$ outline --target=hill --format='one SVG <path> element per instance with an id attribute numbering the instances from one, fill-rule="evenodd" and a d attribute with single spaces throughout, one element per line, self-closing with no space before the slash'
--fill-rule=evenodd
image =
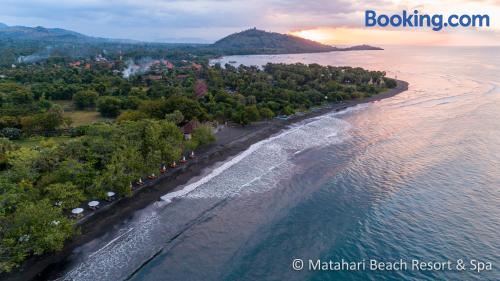
<path id="1" fill-rule="evenodd" d="M 273 32 L 268 32 L 254 28 L 237 33 L 232 34 L 215 42 L 212 46 L 223 51 L 226 54 L 258 54 L 281 53 L 295 53 L 318 52 L 325 52 L 338 50 L 337 48 L 319 43 L 314 41 L 295 36 Z"/>
<path id="2" fill-rule="evenodd" d="M 368 50 L 383 50 L 383 48 L 371 46 L 369 45 L 364 44 L 362 45 L 358 45 L 345 48 L 339 49 L 340 50 L 347 51 L 351 51 Z"/>
<path id="3" fill-rule="evenodd" d="M 15 26 L 10 26 L 0 23 L 0 65 L 10 65 L 14 63 L 32 63 L 51 58 L 69 59 L 76 58 L 91 58 L 104 53 L 111 59 L 122 57 L 141 57 L 164 58 L 175 61 L 190 60 L 193 56 L 203 60 L 207 60 L 214 57 L 230 55 L 265 54 L 306 53 L 338 51 L 373 50 L 380 50 L 380 48 L 362 45 L 345 48 L 338 48 L 295 36 L 259 30 L 255 28 L 232 34 L 217 41 L 213 44 L 154 43 L 120 39 L 111 39 L 88 36 L 77 32 L 58 28 Z"/>
<path id="4" fill-rule="evenodd" d="M 20 41 L 26 41 L 30 42 L 34 41 L 50 43 L 71 43 L 69 44 L 78 43 L 121 43 L 126 44 L 139 43 L 135 40 L 125 39 L 113 39 L 89 36 L 73 31 L 60 28 L 47 28 L 40 26 L 35 27 L 19 26 L 9 26 L 3 23 L 0 23 L 0 40 L 13 42 Z"/>
<path id="5" fill-rule="evenodd" d="M 0 39 L 21 40 L 31 41 L 33 40 L 56 41 L 71 41 L 94 40 L 97 38 L 90 37 L 76 32 L 58 28 L 45 28 L 40 26 L 36 27 L 14 26 L 10 26 L 0 23 Z"/>

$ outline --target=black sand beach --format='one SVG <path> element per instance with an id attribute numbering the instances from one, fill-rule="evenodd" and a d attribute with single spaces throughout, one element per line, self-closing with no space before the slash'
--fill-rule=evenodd
<path id="1" fill-rule="evenodd" d="M 253 124 L 245 127 L 237 126 L 229 126 L 217 133 L 217 141 L 213 144 L 202 148 L 197 151 L 197 157 L 182 166 L 174 172 L 160 179 L 153 184 L 147 185 L 131 197 L 118 200 L 108 207 L 100 209 L 91 216 L 85 218 L 80 224 L 81 234 L 66 243 L 65 247 L 61 252 L 31 258 L 20 268 L 8 275 L 1 276 L 0 280 L 51 280 L 57 278 L 74 249 L 104 234 L 121 222 L 131 217 L 137 211 L 160 199 L 160 197 L 186 183 L 195 177 L 199 176 L 207 169 L 219 162 L 225 161 L 245 150 L 251 145 L 281 131 L 291 124 L 306 119 L 324 114 L 331 111 L 338 111 L 354 105 L 375 101 L 391 97 L 408 89 L 408 83 L 398 80 L 397 87 L 375 96 L 359 100 L 354 100 L 343 103 L 330 105 L 301 116 L 294 116 L 286 120 L 275 120 Z"/>

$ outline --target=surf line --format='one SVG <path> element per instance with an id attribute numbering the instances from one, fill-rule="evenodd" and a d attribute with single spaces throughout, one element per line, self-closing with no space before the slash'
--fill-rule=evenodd
<path id="1" fill-rule="evenodd" d="M 173 246 L 172 243 L 183 234 L 191 228 L 196 225 L 205 221 L 210 218 L 210 213 L 220 207 L 224 206 L 228 202 L 228 198 L 225 198 L 204 211 L 197 217 L 189 222 L 166 242 L 166 246 L 160 249 L 152 255 L 140 265 L 131 273 L 130 273 L 128 277 L 123 280 L 127 280 L 126 281 L 130 280 L 143 268 L 149 263 L 161 254 L 167 251 Z"/>
<path id="2" fill-rule="evenodd" d="M 212 179 L 216 177 L 226 170 L 230 168 L 254 152 L 259 148 L 268 143 L 274 140 L 285 136 L 299 130 L 301 126 L 297 126 L 295 127 L 290 127 L 286 129 L 280 133 L 267 139 L 263 140 L 251 145 L 248 149 L 244 151 L 222 165 L 214 169 L 212 172 L 196 182 L 186 186 L 180 190 L 165 194 L 160 199 L 168 203 L 171 203 L 173 199 L 177 198 L 182 197 L 193 191 L 200 186 L 208 182 Z"/>

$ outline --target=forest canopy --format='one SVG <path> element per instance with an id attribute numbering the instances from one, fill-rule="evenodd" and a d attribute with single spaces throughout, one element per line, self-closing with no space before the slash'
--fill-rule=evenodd
<path id="1" fill-rule="evenodd" d="M 105 198 L 106 192 L 111 191 L 121 196 L 132 195 L 131 183 L 159 171 L 160 167 L 176 161 L 199 146 L 213 142 L 212 124 L 230 122 L 241 125 L 307 111 L 316 106 L 372 96 L 396 85 L 396 81 L 386 77 L 384 72 L 365 70 L 361 68 L 324 66 L 316 64 L 268 64 L 262 67 L 209 65 L 192 61 L 179 61 L 174 64 L 166 60 L 148 60 L 148 68 L 126 76 L 122 74 L 131 64 L 119 58 L 103 60 L 46 60 L 42 62 L 0 68 L 0 271 L 9 271 L 31 255 L 39 255 L 61 249 L 65 241 L 76 233 L 75 220 L 68 216 L 69 210 L 89 200 Z M 182 127 L 193 123 L 202 123 L 190 133 L 190 138 L 185 138 Z"/>

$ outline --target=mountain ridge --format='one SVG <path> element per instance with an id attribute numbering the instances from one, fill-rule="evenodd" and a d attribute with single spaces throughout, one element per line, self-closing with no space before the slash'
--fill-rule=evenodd
<path id="1" fill-rule="evenodd" d="M 270 52 L 275 53 L 282 53 L 283 51 L 296 53 L 305 52 L 325 52 L 337 50 L 336 48 L 331 46 L 322 44 L 318 42 L 296 36 L 274 32 L 269 32 L 253 28 L 240 32 L 234 33 L 216 41 L 212 46 L 221 49 L 238 53 L 240 52 L 249 53 L 266 53 Z"/>
<path id="2" fill-rule="evenodd" d="M 340 48 L 324 44 L 297 36 L 292 35 L 266 31 L 255 28 L 251 28 L 243 31 L 234 33 L 218 40 L 212 44 L 198 44 L 218 49 L 223 49 L 230 52 L 241 52 L 254 50 L 251 52 L 261 51 L 266 53 L 271 52 L 278 53 L 282 51 L 307 52 L 321 52 L 351 50 L 381 50 L 381 48 L 369 46 L 364 44 L 345 48 Z M 11 26 L 4 23 L 0 23 L 0 39 L 21 40 L 28 41 L 37 40 L 63 42 L 72 42 L 74 41 L 132 43 L 153 44 L 165 44 L 160 42 L 146 42 L 129 39 L 116 39 L 96 37 L 85 35 L 81 33 L 61 28 L 47 28 L 42 26 L 30 27 L 17 25 Z M 185 44 L 183 43 L 164 43 L 167 44 Z"/>
<path id="3" fill-rule="evenodd" d="M 83 58 L 94 57 L 104 52 L 115 57 L 119 57 L 123 54 L 127 53 L 146 56 L 157 57 L 175 56 L 176 53 L 188 58 L 192 55 L 200 55 L 206 58 L 231 55 L 274 54 L 299 53 L 311 53 L 337 51 L 380 50 L 383 49 L 366 45 L 361 45 L 344 48 L 335 47 L 292 35 L 265 31 L 254 28 L 231 34 L 211 44 L 176 43 L 145 42 L 122 39 L 113 39 L 88 36 L 74 31 L 58 28 L 15 26 L 9 26 L 0 22 L 0 64 L 4 65 L 19 62 L 34 62 L 52 57 Z"/>

